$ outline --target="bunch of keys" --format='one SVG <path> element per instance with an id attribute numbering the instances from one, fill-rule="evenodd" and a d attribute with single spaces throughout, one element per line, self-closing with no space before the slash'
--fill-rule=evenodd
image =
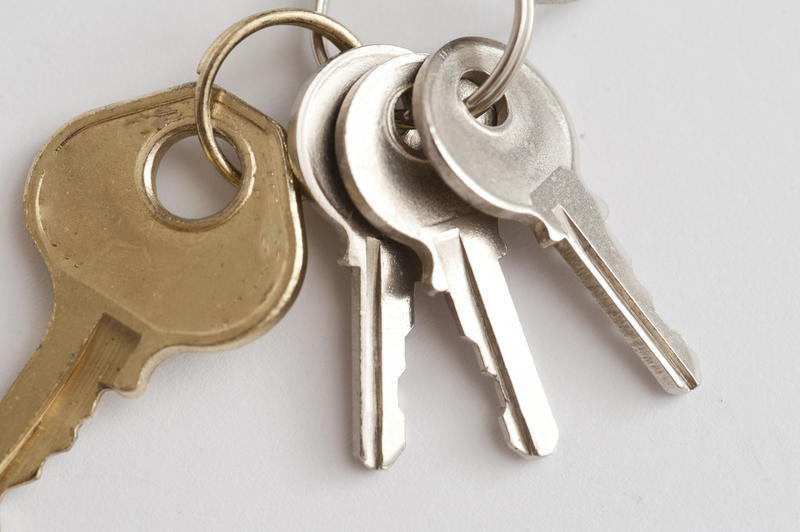
<path id="1" fill-rule="evenodd" d="M 604 210 L 577 174 L 577 149 L 573 129 L 563 105 L 545 80 L 523 61 L 532 35 L 533 1 L 520 1 L 510 46 L 479 38 L 459 39 L 428 56 L 385 46 L 365 46 L 328 60 L 319 38 L 314 40 L 318 58 L 324 64 L 299 98 L 289 130 L 290 156 L 299 179 L 326 217 L 345 235 L 347 250 L 343 263 L 354 268 L 354 452 L 368 468 L 388 469 L 405 447 L 404 417 L 398 405 L 398 379 L 405 365 L 402 339 L 408 334 L 413 299 L 410 279 L 421 280 L 430 293 L 446 293 L 463 336 L 474 344 L 482 370 L 495 379 L 502 406 L 501 422 L 511 448 L 524 456 L 547 456 L 558 442 L 558 431 L 498 261 L 507 250 L 498 233 L 497 217 L 529 224 L 542 247 L 555 247 L 572 267 L 665 390 L 676 395 L 697 388 L 701 379 L 694 355 L 681 336 L 667 326 L 655 311 L 651 298 L 634 274 L 629 260 L 605 227 Z M 324 10 L 328 2 L 319 1 L 317 7 Z"/>
<path id="2" fill-rule="evenodd" d="M 214 42 L 201 63 L 199 82 L 89 113 L 66 126 L 44 147 L 29 175 L 25 196 L 28 227 L 51 272 L 56 306 L 45 338 L 0 404 L 0 496 L 10 488 L 37 478 L 47 457 L 71 447 L 79 424 L 92 413 L 102 392 L 110 389 L 131 396 L 141 393 L 157 364 L 177 352 L 220 350 L 258 338 L 287 313 L 302 284 L 306 254 L 300 201 L 294 180 L 344 238 L 343 264 L 353 270 L 354 445 L 356 457 L 368 468 L 388 469 L 405 449 L 405 418 L 400 408 L 398 380 L 405 368 L 405 338 L 413 326 L 413 285 L 421 281 L 431 294 L 446 293 L 463 336 L 473 343 L 483 371 L 495 379 L 502 404 L 501 421 L 510 446 L 523 456 L 546 456 L 555 450 L 559 432 L 498 260 L 507 252 L 498 230 L 498 217 L 530 224 L 541 246 L 556 248 L 605 309 L 667 392 L 680 393 L 695 389 L 700 379 L 694 356 L 682 338 L 663 323 L 620 248 L 606 230 L 602 208 L 578 175 L 574 134 L 563 106 L 542 76 L 523 62 L 531 36 L 534 0 L 519 0 L 514 40 L 509 47 L 481 38 L 455 40 L 430 57 L 388 45 L 363 46 L 348 29 L 323 14 L 327 2 L 317 2 L 318 11 L 278 10 L 250 17 L 229 28 Z M 228 53 L 249 34 L 280 23 L 314 30 L 317 56 L 325 64 L 300 93 L 287 136 L 278 124 L 212 83 Z M 154 177 L 163 154 L 178 140 L 197 133 L 211 162 L 240 192 L 224 211 L 202 220 L 185 220 L 166 211 L 155 194 Z M 220 150 L 215 135 L 223 136 L 235 147 L 241 163 L 239 172 Z M 328 61 L 320 37 L 330 39 L 343 53 Z"/>

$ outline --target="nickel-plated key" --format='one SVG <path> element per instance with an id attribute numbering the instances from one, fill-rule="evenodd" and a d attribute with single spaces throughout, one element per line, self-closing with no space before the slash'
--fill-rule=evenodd
<path id="1" fill-rule="evenodd" d="M 71 447 L 80 423 L 92 414 L 101 392 L 112 389 L 131 396 L 142 392 L 155 366 L 170 355 L 186 351 L 214 351 L 242 344 L 264 333 L 286 313 L 300 287 L 305 263 L 304 241 L 298 205 L 285 154 L 283 130 L 276 123 L 229 94 L 219 90 L 214 95 L 215 124 L 243 156 L 242 186 L 235 200 L 220 213 L 201 220 L 180 219 L 164 209 L 156 196 L 154 182 L 159 160 L 170 145 L 194 132 L 194 86 L 188 85 L 89 113 L 73 122 L 51 139 L 39 156 L 29 175 L 25 196 L 28 227 L 49 268 L 54 286 L 55 308 L 47 334 L 0 404 L 0 496 L 12 487 L 37 478 L 46 457 Z"/>
<path id="2" fill-rule="evenodd" d="M 424 282 L 430 292 L 447 294 L 464 336 L 474 343 L 484 370 L 495 378 L 504 409 L 502 417 L 510 445 L 522 455 L 546 455 L 554 451 L 558 438 L 558 431 L 498 261 L 505 253 L 505 246 L 500 238 L 496 219 L 481 214 L 455 196 L 445 185 L 422 155 L 404 141 L 394 121 L 395 104 L 411 86 L 425 56 L 406 55 L 383 64 L 362 78 L 347 97 L 338 120 L 337 153 L 345 183 L 358 208 L 374 226 L 415 250 L 422 260 Z"/>
<path id="3" fill-rule="evenodd" d="M 392 46 L 376 45 L 357 48 L 341 54 L 326 64 L 307 85 L 297 102 L 289 128 L 289 150 L 293 167 L 305 189 L 323 214 L 338 230 L 347 246 L 340 263 L 353 269 L 352 303 L 354 440 L 354 454 L 369 468 L 386 469 L 394 463 L 405 447 L 405 419 L 399 404 L 398 381 L 405 369 L 405 339 L 413 324 L 413 288 L 420 275 L 419 261 L 411 250 L 387 238 L 371 226 L 359 213 L 347 194 L 336 162 L 335 147 L 336 122 L 341 104 L 352 86 L 369 70 L 393 58 L 411 52 Z"/>
<path id="4" fill-rule="evenodd" d="M 468 38 L 452 42 L 430 58 L 419 72 L 414 91 L 414 113 L 426 153 L 449 186 L 478 209 L 496 216 L 520 221 L 533 227 L 542 246 L 555 246 L 604 308 L 666 391 L 673 393 L 686 392 L 698 387 L 700 374 L 694 354 L 680 335 L 668 327 L 654 309 L 651 297 L 636 277 L 630 262 L 607 230 L 601 205 L 583 183 L 577 171 L 577 147 L 570 122 L 562 104 L 549 86 L 534 69 L 526 65 L 510 85 L 503 100 L 496 107 L 497 114 L 504 118 L 496 127 L 485 128 L 471 116 L 455 93 L 455 81 L 465 76 L 482 79 L 493 69 L 503 52 L 502 44 L 483 39 Z"/>

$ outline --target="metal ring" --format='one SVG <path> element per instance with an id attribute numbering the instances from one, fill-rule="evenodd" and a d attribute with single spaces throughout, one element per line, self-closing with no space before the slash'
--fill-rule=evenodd
<path id="1" fill-rule="evenodd" d="M 534 20 L 534 0 L 516 0 L 516 6 L 513 30 L 510 41 L 500 61 L 485 83 L 469 96 L 465 101 L 468 108 L 473 115 L 480 116 L 490 109 L 503 97 L 509 85 L 524 63 L 532 40 Z"/>
<path id="2" fill-rule="evenodd" d="M 324 42 L 323 37 L 319 34 L 315 32 L 312 36 L 313 51 L 317 62 L 320 66 L 328 62 L 330 58 L 327 53 Z M 328 0 L 315 0 L 314 10 L 319 13 L 323 14 L 327 14 L 328 6 Z"/>
<path id="3" fill-rule="evenodd" d="M 508 86 L 524 63 L 532 39 L 534 20 L 534 0 L 516 0 L 516 6 L 513 31 L 508 45 L 503 56 L 494 70 L 487 80 L 466 99 L 465 103 L 472 114 L 476 116 L 480 116 L 490 109 L 502 98 Z M 313 40 L 314 53 L 318 63 L 323 64 L 329 60 L 321 35 L 315 33 Z M 315 0 L 315 10 L 320 13 L 327 13 L 328 0 Z M 539 0 L 539 3 L 559 3 L 558 0 Z"/>
<path id="4" fill-rule="evenodd" d="M 243 40 L 254 33 L 266 28 L 279 25 L 289 25 L 302 27 L 320 34 L 329 40 L 342 51 L 361 46 L 359 39 L 343 25 L 323 14 L 308 10 L 292 9 L 282 9 L 267 12 L 249 17 L 233 25 L 220 35 L 206 52 L 198 68 L 199 80 L 196 87 L 195 102 L 195 114 L 199 138 L 207 157 L 228 181 L 238 186 L 240 182 L 240 175 L 224 155 L 215 138 L 211 115 L 213 82 L 223 62 L 234 48 Z"/>

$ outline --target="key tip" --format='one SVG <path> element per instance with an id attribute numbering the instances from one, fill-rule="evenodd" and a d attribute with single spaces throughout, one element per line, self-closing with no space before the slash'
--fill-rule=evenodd
<path id="1" fill-rule="evenodd" d="M 510 412 L 507 410 L 502 419 L 500 424 L 506 429 L 507 437 L 507 441 L 512 449 L 524 458 L 546 457 L 554 453 L 560 437 L 558 426 L 552 418 L 546 420 L 542 418 L 530 427 L 536 430 L 529 430 L 523 437 L 523 432 L 517 429 L 516 423 L 509 423 Z"/>
<path id="2" fill-rule="evenodd" d="M 397 458 L 394 458 L 389 460 L 372 457 L 369 458 L 365 457 L 358 457 L 361 464 L 367 469 L 373 471 L 385 471 L 390 469 L 393 465 Z"/>
<path id="3" fill-rule="evenodd" d="M 357 460 L 367 469 L 375 471 L 384 471 L 390 469 L 399 458 L 405 449 L 405 440 L 393 446 L 385 446 L 381 449 L 368 449 L 360 448 L 356 449 L 354 455 Z"/>
<path id="4" fill-rule="evenodd" d="M 658 380 L 666 392 L 672 395 L 684 395 L 698 388 L 702 381 L 702 375 L 696 360 L 696 355 L 689 351 L 680 358 L 681 364 L 677 366 L 676 371 L 662 374 Z"/>

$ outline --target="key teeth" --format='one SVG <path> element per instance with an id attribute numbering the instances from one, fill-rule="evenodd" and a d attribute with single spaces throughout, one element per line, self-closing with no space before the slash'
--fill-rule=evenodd
<path id="1" fill-rule="evenodd" d="M 538 457 L 546 457 L 552 454 L 557 446 L 559 438 L 558 431 L 548 441 L 534 441 L 531 445 L 527 445 L 515 421 L 510 408 L 507 404 L 503 413 L 499 420 L 506 434 L 507 442 L 512 450 L 522 457 L 528 459 L 532 459 Z"/>
<path id="2" fill-rule="evenodd" d="M 503 391 L 503 385 L 497 368 L 489 365 L 481 350 L 479 340 L 471 337 L 464 328 L 461 320 L 457 320 L 461 338 L 472 346 L 482 375 L 491 379 L 495 386 L 495 391 L 503 409 L 502 413 L 498 419 L 505 435 L 506 442 L 511 449 L 524 458 L 544 457 L 553 453 L 558 442 L 558 432 L 555 426 L 552 441 L 544 442 L 539 446 L 534 440 L 530 445 L 525 443 L 521 428 L 515 419 L 507 398 Z M 458 314 L 452 294 L 448 293 L 447 301 L 454 313 Z"/>
<path id="3" fill-rule="evenodd" d="M 353 307 L 356 311 L 353 331 L 358 333 L 353 336 L 355 372 L 354 389 L 357 393 L 355 402 L 354 455 L 364 467 L 373 470 L 384 470 L 391 467 L 405 448 L 405 415 L 399 404 L 399 381 L 407 368 L 405 341 L 413 326 L 413 292 L 418 270 L 409 252 L 387 241 L 371 238 L 366 240 L 360 266 L 354 269 Z"/>
<path id="4" fill-rule="evenodd" d="M 515 422 L 510 408 L 507 404 L 499 420 L 500 424 L 504 431 L 506 436 L 506 440 L 510 448 L 522 457 L 531 458 L 533 455 L 532 449 L 524 444 L 524 440 L 521 435 L 518 426 Z"/>
<path id="5" fill-rule="evenodd" d="M 502 414 L 498 417 L 498 421 L 505 435 L 506 442 L 511 449 L 523 458 L 545 457 L 551 455 L 557 446 L 559 435 L 556 428 L 552 438 L 547 441 L 533 441 L 529 446 L 525 441 L 520 428 L 514 417 L 512 410 L 503 393 L 499 375 L 496 370 L 485 365 L 483 357 L 479 354 L 478 344 L 467 336 L 462 335 L 463 339 L 473 345 L 481 372 L 486 377 L 492 379 L 498 397 L 503 407 Z"/>
<path id="6" fill-rule="evenodd" d="M 635 273 L 631 259 L 606 227 L 602 207 L 598 206 L 596 198 L 576 173 L 563 168 L 556 171 L 531 194 L 531 202 L 546 219 L 539 217 L 533 228 L 541 244 L 547 246 L 553 244 L 589 290 L 667 393 L 681 393 L 697 388 L 699 381 L 696 358 L 680 335 L 665 324 L 656 311 L 652 295 L 641 283 Z"/>
<path id="7" fill-rule="evenodd" d="M 631 347 L 642 360 L 667 393 L 678 395 L 694 390 L 700 383 L 700 377 L 696 362 L 697 358 L 681 335 L 662 324 L 663 338 L 666 342 L 668 351 L 675 353 L 674 369 L 679 373 L 676 380 L 667 372 L 606 292 L 577 256 L 573 248 L 564 242 L 556 247 L 566 262 L 571 266 L 585 286 L 627 341 Z M 636 280 L 637 284 L 633 288 L 637 299 L 648 306 L 656 314 L 652 295 Z M 627 260 L 623 265 L 628 271 L 628 279 L 638 279 L 633 272 L 633 264 Z"/>
<path id="8" fill-rule="evenodd" d="M 19 479 L 7 484 L 5 483 L 5 479 L 0 478 L 0 502 L 7 492 L 16 487 L 19 487 L 33 482 L 41 478 L 44 463 L 42 463 L 34 470 L 28 474 L 19 477 Z"/>
<path id="9" fill-rule="evenodd" d="M 668 374 L 650 350 L 603 288 L 579 258 L 567 241 L 563 241 L 556 246 L 563 258 L 573 269 L 581 281 L 624 337 L 634 351 L 645 364 L 665 391 L 673 395 L 682 395 L 695 389 L 700 385 L 701 377 L 696 361 L 697 357 L 680 334 L 664 325 L 664 338 L 671 351 L 675 353 L 682 368 L 675 368 L 680 374 L 677 379 Z M 638 280 L 633 271 L 633 264 L 628 260 L 623 264 L 629 273 L 627 277 L 637 283 L 633 288 L 639 301 L 646 303 L 655 315 L 656 313 L 652 295 Z"/>
<path id="10" fill-rule="evenodd" d="M 109 389 L 104 387 L 98 390 L 95 400 L 91 403 L 89 411 L 85 413 L 80 413 L 77 423 L 58 427 L 56 435 L 50 439 L 52 443 L 50 450 L 37 458 L 33 459 L 33 463 L 19 471 L 14 471 L 14 467 L 20 462 L 12 461 L 6 473 L 0 476 L 0 500 L 10 489 L 34 482 L 41 478 L 44 467 L 48 459 L 56 455 L 70 451 L 77 441 L 79 430 L 87 420 L 93 416 L 101 397 Z M 42 424 L 38 427 L 29 441 L 43 436 L 42 430 L 47 431 L 47 425 Z M 22 463 L 32 460 L 32 455 L 24 451 L 21 455 Z"/>

